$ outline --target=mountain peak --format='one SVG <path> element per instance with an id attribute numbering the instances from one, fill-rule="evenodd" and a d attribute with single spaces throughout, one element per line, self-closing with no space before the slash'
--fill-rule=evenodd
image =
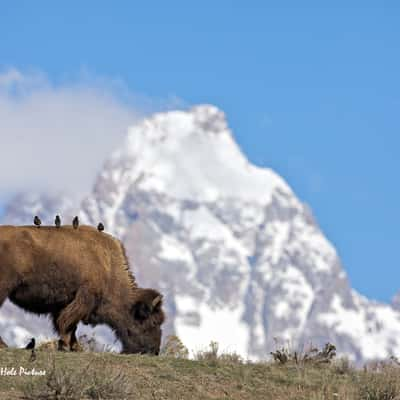
<path id="1" fill-rule="evenodd" d="M 113 154 L 107 169 L 111 166 L 114 176 L 119 176 L 125 171 L 126 182 L 134 183 L 144 190 L 158 192 L 173 198 L 202 201 L 214 201 L 221 198 L 238 198 L 265 203 L 271 196 L 273 190 L 278 186 L 286 192 L 290 190 L 283 180 L 269 169 L 258 168 L 250 163 L 238 147 L 228 126 L 224 113 L 213 105 L 198 105 L 186 111 L 172 111 L 156 114 L 143 120 L 130 128 L 127 138 L 123 146 Z"/>
<path id="2" fill-rule="evenodd" d="M 135 147 L 138 140 L 144 140 L 154 143 L 168 139 L 168 141 L 179 140 L 190 135 L 231 134 L 229 130 L 224 112 L 212 105 L 198 105 L 186 110 L 175 110 L 164 112 L 160 112 L 144 119 L 130 128 L 127 141 L 131 144 L 127 148 Z"/>
<path id="3" fill-rule="evenodd" d="M 203 132 L 216 133 L 225 132 L 228 130 L 228 126 L 225 114 L 223 111 L 212 105 L 199 105 L 193 107 L 189 112 L 193 114 L 196 125 L 202 128 Z"/>

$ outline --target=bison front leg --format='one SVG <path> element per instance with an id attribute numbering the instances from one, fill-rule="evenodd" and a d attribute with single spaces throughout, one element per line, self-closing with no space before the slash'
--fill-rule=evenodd
<path id="1" fill-rule="evenodd" d="M 77 326 L 75 326 L 71 333 L 70 338 L 70 350 L 73 351 L 82 351 L 83 349 L 78 340 L 76 336 L 76 334 Z"/>
<path id="2" fill-rule="evenodd" d="M 60 338 L 58 342 L 58 350 L 63 351 L 80 351 L 83 349 L 80 345 L 76 336 L 77 325 L 73 326 L 69 332 L 62 332 L 58 327 L 57 329 Z"/>
<path id="3" fill-rule="evenodd" d="M 65 333 L 59 333 L 60 338 L 58 344 L 58 350 L 63 351 L 76 351 L 74 352 L 82 351 L 82 347 L 79 342 L 76 336 L 77 325 L 75 325 L 69 332 Z"/>
<path id="4" fill-rule="evenodd" d="M 57 323 L 60 314 L 58 313 L 53 313 L 52 317 L 54 329 L 55 329 L 59 336 L 58 345 L 58 350 L 63 351 L 68 351 L 70 348 L 71 337 L 71 333 L 65 334 L 67 333 L 62 332 L 59 326 L 58 321 Z"/>
<path id="5" fill-rule="evenodd" d="M 82 320 L 87 318 L 89 314 L 93 311 L 95 304 L 95 297 L 89 293 L 84 289 L 80 289 L 77 293 L 74 300 L 63 309 L 55 319 L 55 326 L 60 338 L 58 346 L 59 350 L 70 350 L 75 351 L 79 349 L 79 344 L 76 337 L 76 331 L 78 323 Z"/>

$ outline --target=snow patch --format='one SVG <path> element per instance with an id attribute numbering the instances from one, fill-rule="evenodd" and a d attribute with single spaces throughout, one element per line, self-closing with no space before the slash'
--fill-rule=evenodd
<path id="1" fill-rule="evenodd" d="M 380 304 L 376 304 L 372 308 L 367 300 L 355 292 L 353 292 L 353 296 L 356 307 L 352 308 L 345 307 L 339 295 L 335 294 L 332 299 L 329 312 L 319 315 L 319 321 L 339 333 L 352 337 L 365 358 L 370 360 L 386 358 L 393 354 L 398 354 L 400 350 L 400 344 L 395 333 L 400 331 L 400 315 L 389 306 Z"/>
<path id="2" fill-rule="evenodd" d="M 182 243 L 173 237 L 164 234 L 161 238 L 161 252 L 157 255 L 163 259 L 173 261 L 179 261 L 186 262 L 192 264 L 193 262 L 193 258 L 191 253 L 189 249 Z"/>
<path id="3" fill-rule="evenodd" d="M 177 316 L 175 326 L 176 332 L 178 336 L 189 350 L 193 352 L 206 349 L 211 341 L 217 341 L 222 352 L 235 352 L 245 357 L 249 356 L 248 355 L 249 328 L 242 320 L 243 308 L 239 307 L 232 309 L 228 307 L 224 308 L 212 308 L 204 303 L 199 303 L 196 299 L 186 296 L 176 296 Z M 199 314 L 200 318 L 200 326 L 195 326 L 185 325 L 182 316 L 189 312 L 195 312 Z"/>

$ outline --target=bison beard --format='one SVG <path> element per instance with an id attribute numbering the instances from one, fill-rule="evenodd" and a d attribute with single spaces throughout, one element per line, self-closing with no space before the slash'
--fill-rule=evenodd
<path id="1" fill-rule="evenodd" d="M 101 233 L 89 226 L 81 226 L 78 231 L 69 226 L 59 228 L 43 226 L 39 229 L 28 226 L 0 226 L 0 307 L 7 298 L 15 304 L 28 311 L 38 314 L 49 314 L 60 337 L 59 350 L 77 350 L 79 346 L 76 336 L 77 325 L 81 321 L 86 324 L 108 324 L 113 330 L 121 341 L 124 353 L 143 353 L 158 354 L 161 340 L 161 326 L 164 321 L 164 314 L 162 310 L 162 298 L 159 292 L 153 289 L 139 288 L 129 269 L 127 258 L 122 243 L 108 234 Z"/>

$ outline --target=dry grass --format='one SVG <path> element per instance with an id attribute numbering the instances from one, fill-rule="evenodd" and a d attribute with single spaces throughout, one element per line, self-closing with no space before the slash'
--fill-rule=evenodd
<path id="1" fill-rule="evenodd" d="M 28 383 L 24 389 L 24 398 L 27 400 L 62 400 L 85 399 L 117 399 L 132 398 L 132 389 L 128 377 L 122 370 L 118 371 L 107 372 L 107 366 L 104 360 L 100 360 L 94 367 L 91 362 L 87 365 L 74 366 L 67 365 L 62 368 L 57 367 L 54 354 L 51 357 L 51 368 L 46 375 L 46 379 L 41 381 L 37 380 L 33 380 Z"/>
<path id="2" fill-rule="evenodd" d="M 347 360 L 335 360 L 331 357 L 328 362 L 320 362 L 317 356 L 315 360 L 288 353 L 288 362 L 275 361 L 260 363 L 246 362 L 234 354 L 220 354 L 217 343 L 211 344 L 209 348 L 195 355 L 198 360 L 189 360 L 185 351 L 176 340 L 171 340 L 174 349 L 178 349 L 178 355 L 171 350 L 160 357 L 83 352 L 77 353 L 65 353 L 42 349 L 37 351 L 37 356 L 34 362 L 29 361 L 30 352 L 23 350 L 4 349 L 0 351 L 0 368 L 10 367 L 42 370 L 46 370 L 46 376 L 0 376 L 0 399 L 48 400 L 53 399 L 65 400 L 75 399 L 141 399 L 145 400 L 166 399 L 189 399 L 280 400 L 391 400 L 400 399 L 400 367 L 394 362 L 371 365 L 361 370 L 355 370 Z M 314 356 L 321 351 L 313 351 Z"/>

